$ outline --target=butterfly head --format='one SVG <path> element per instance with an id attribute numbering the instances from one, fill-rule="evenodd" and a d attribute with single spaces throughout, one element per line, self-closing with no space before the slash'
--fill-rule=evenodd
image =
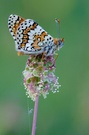
<path id="1" fill-rule="evenodd" d="M 56 45 L 56 49 L 60 50 L 59 49 L 64 45 L 64 38 L 57 38 L 59 39 L 55 38 L 54 39 L 54 44 Z"/>
<path id="2" fill-rule="evenodd" d="M 64 38 L 60 38 L 62 39 L 58 39 L 58 47 L 61 48 L 64 44 Z"/>

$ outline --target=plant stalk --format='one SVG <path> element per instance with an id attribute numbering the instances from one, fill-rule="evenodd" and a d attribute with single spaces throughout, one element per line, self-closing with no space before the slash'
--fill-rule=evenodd
<path id="1" fill-rule="evenodd" d="M 32 134 L 30 135 L 35 135 L 36 131 L 36 126 L 37 116 L 38 108 L 38 104 L 39 96 L 36 96 L 36 98 L 34 108 L 34 112 L 33 119 L 32 130 Z"/>

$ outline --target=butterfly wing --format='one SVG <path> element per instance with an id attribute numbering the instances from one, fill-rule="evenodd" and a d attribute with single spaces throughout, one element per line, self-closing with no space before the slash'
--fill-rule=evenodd
<path id="1" fill-rule="evenodd" d="M 16 33 L 18 28 L 23 21 L 25 21 L 25 19 L 20 17 L 21 16 L 11 14 L 8 19 L 8 27 L 11 34 L 16 41 Z"/>
<path id="2" fill-rule="evenodd" d="M 53 37 L 49 35 L 46 31 L 33 20 L 31 19 L 26 19 L 26 20 L 16 15 L 10 15 L 8 23 L 9 30 L 15 41 L 16 46 L 16 50 L 19 52 L 23 52 L 25 54 L 38 54 L 42 53 L 49 48 L 50 44 L 53 44 Z"/>

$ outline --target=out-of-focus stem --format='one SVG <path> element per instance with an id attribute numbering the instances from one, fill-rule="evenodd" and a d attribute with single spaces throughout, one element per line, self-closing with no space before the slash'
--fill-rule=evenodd
<path id="1" fill-rule="evenodd" d="M 38 104 L 39 96 L 36 96 L 36 98 L 34 108 L 34 112 L 33 119 L 32 130 L 32 134 L 30 135 L 35 135 L 36 131 L 36 126 L 37 116 L 38 108 Z"/>

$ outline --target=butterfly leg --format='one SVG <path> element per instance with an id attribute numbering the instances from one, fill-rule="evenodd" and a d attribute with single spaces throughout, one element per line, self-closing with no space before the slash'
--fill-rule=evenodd
<path id="1" fill-rule="evenodd" d="M 18 50 L 17 55 L 20 56 L 25 54 L 23 52 L 19 52 Z"/>
<path id="2" fill-rule="evenodd" d="M 46 55 L 46 52 L 43 52 L 42 55 L 42 59 L 43 61 Z"/>
<path id="3" fill-rule="evenodd" d="M 55 53 L 55 61 L 56 61 L 58 57 L 58 53 Z"/>

